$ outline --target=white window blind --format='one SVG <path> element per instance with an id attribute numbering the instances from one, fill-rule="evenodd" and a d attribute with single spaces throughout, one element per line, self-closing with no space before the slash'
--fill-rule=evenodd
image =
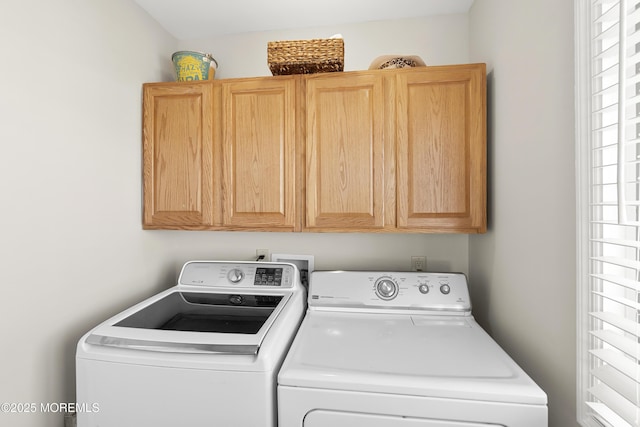
<path id="1" fill-rule="evenodd" d="M 583 222 L 579 228 L 578 275 L 579 348 L 578 417 L 583 426 L 640 427 L 640 214 L 640 36 L 640 1 L 622 0 L 576 0 L 578 47 L 577 65 L 584 68 L 577 71 L 578 91 L 577 117 L 578 125 L 578 189 L 584 196 L 579 196 L 578 215 Z"/>

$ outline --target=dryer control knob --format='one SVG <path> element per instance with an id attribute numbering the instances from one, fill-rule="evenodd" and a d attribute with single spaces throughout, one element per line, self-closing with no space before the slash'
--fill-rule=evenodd
<path id="1" fill-rule="evenodd" d="M 451 290 L 449 285 L 447 284 L 443 284 L 440 286 L 440 290 L 442 294 L 449 294 Z"/>
<path id="2" fill-rule="evenodd" d="M 423 284 L 419 285 L 419 291 L 423 294 L 427 294 L 429 292 L 429 288 L 427 284 Z"/>
<path id="3" fill-rule="evenodd" d="M 234 283 L 234 284 L 239 282 L 244 278 L 244 274 L 242 270 L 237 268 L 233 268 L 235 269 L 230 270 L 227 276 L 230 282 Z"/>
<path id="4" fill-rule="evenodd" d="M 378 297 L 384 300 L 390 300 L 396 297 L 398 293 L 398 286 L 396 282 L 389 278 L 380 278 L 376 283 L 375 287 L 375 291 Z"/>

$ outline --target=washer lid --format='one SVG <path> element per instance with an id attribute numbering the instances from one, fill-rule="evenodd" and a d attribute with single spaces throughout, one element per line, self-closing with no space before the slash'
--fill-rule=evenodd
<path id="1" fill-rule="evenodd" d="M 214 292 L 186 292 L 184 288 L 174 287 L 166 291 L 156 295 L 104 322 L 90 332 L 87 338 L 87 344 L 136 350 L 177 353 L 220 353 L 246 355 L 256 355 L 267 333 L 292 296 L 291 292 L 243 293 L 230 294 Z"/>
<path id="2" fill-rule="evenodd" d="M 470 316 L 416 316 L 310 311 L 304 320 L 279 376 L 279 385 L 423 396 L 534 404 L 547 404 L 546 395 L 485 332 Z"/>

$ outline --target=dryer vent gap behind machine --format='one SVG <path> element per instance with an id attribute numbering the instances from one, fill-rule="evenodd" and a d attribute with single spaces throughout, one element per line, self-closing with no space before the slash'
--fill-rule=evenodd
<path id="1" fill-rule="evenodd" d="M 138 304 L 104 322 L 86 334 L 78 343 L 76 357 L 77 401 L 85 407 L 92 408 L 97 404 L 99 411 L 78 412 L 78 427 L 116 427 L 139 426 L 167 427 L 184 426 L 232 426 L 275 427 L 277 423 L 276 394 L 276 376 L 305 311 L 306 299 L 297 268 L 289 263 L 192 261 L 183 266 L 177 285 Z"/>
<path id="2" fill-rule="evenodd" d="M 547 396 L 532 380 L 492 339 L 475 321 L 472 315 L 466 278 L 463 274 L 408 272 L 336 272 L 312 272 L 308 300 L 308 310 L 278 377 L 279 427 L 547 427 Z"/>

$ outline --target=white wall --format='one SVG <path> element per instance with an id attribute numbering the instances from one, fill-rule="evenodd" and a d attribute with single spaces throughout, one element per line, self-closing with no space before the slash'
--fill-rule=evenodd
<path id="1" fill-rule="evenodd" d="M 74 401 L 74 347 L 80 335 L 93 325 L 115 311 L 152 292 L 173 275 L 164 236 L 142 233 L 140 225 L 141 183 L 141 83 L 172 77 L 164 59 L 175 49 L 175 41 L 130 0 L 97 0 L 88 2 L 71 0 L 0 2 L 0 51 L 3 57 L 0 73 L 0 192 L 1 198 L 0 283 L 0 402 L 45 403 Z M 62 426 L 63 414 L 0 414 L 0 426 Z"/>
<path id="2" fill-rule="evenodd" d="M 468 272 L 468 236 L 462 235 L 313 234 L 143 231 L 141 225 L 141 83 L 172 80 L 171 53 L 181 47 L 130 0 L 54 1 L 0 2 L 0 50 L 4 59 L 0 74 L 0 179 L 1 211 L 0 267 L 2 296 L 0 300 L 0 402 L 68 403 L 74 400 L 74 355 L 77 339 L 92 326 L 144 297 L 172 284 L 183 261 L 195 258 L 250 259 L 258 248 L 268 248 L 272 251 L 316 254 L 316 268 L 408 269 L 410 255 L 427 255 L 429 269 Z M 366 68 L 373 57 L 387 53 L 416 53 L 432 64 L 468 62 L 467 15 L 433 19 L 376 23 L 338 28 L 244 35 L 190 45 L 192 49 L 211 50 L 221 62 L 220 77 L 266 75 L 266 41 L 341 32 L 346 38 L 348 68 Z M 0 424 L 17 427 L 62 426 L 62 414 L 0 414 Z"/>
<path id="3" fill-rule="evenodd" d="M 552 0 L 526 1 L 476 0 L 470 12 L 470 60 L 488 63 L 489 135 L 488 143 L 489 179 L 489 233 L 470 237 L 470 273 L 475 314 L 479 321 L 549 395 L 550 427 L 576 427 L 575 404 L 575 206 L 573 108 L 573 2 Z"/>
<path id="4" fill-rule="evenodd" d="M 388 21 L 381 21 L 350 25 L 281 31 L 258 32 L 201 40 L 180 41 L 180 49 L 205 51 L 212 54 L 219 64 L 219 69 L 215 77 L 224 78 L 271 75 L 267 60 L 267 45 L 268 41 L 325 38 L 337 34 L 342 34 L 345 46 L 345 71 L 368 69 L 373 59 L 381 55 L 396 54 L 403 55 L 418 55 L 429 65 L 459 64 L 468 62 L 468 18 L 465 13 L 422 18 Z"/>

